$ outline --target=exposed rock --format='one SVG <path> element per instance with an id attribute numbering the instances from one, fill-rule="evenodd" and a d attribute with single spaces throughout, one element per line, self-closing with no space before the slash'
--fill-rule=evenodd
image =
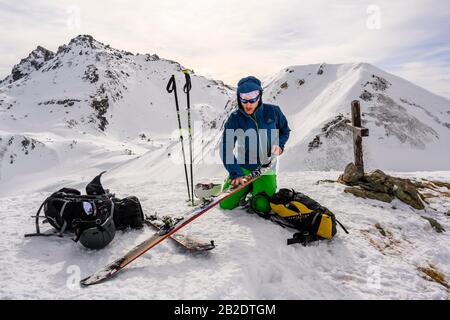
<path id="1" fill-rule="evenodd" d="M 316 183 L 316 185 L 324 183 L 335 183 L 339 181 L 328 179 L 323 179 L 321 180 L 316 181 L 315 185 Z"/>
<path id="2" fill-rule="evenodd" d="M 321 129 L 321 131 L 326 134 L 325 135 L 327 138 L 330 134 L 332 129 L 341 129 L 346 128 L 345 124 L 351 122 L 351 121 L 343 116 L 344 115 L 340 113 L 336 116 L 330 121 L 325 124 Z"/>
<path id="3" fill-rule="evenodd" d="M 74 102 L 79 102 L 82 100 L 76 99 L 66 99 L 62 100 L 50 100 L 38 103 L 39 107 L 41 105 L 53 105 L 55 104 L 60 105 L 64 105 L 64 107 L 72 106 L 76 103 Z"/>
<path id="4" fill-rule="evenodd" d="M 391 87 L 391 83 L 385 79 L 381 77 L 374 75 L 372 75 L 373 81 L 368 81 L 362 86 L 366 87 L 367 85 L 371 85 L 372 89 L 376 91 L 385 91 L 390 85 Z"/>
<path id="5" fill-rule="evenodd" d="M 1 83 L 5 82 L 7 83 L 11 83 L 20 79 L 28 75 L 34 71 L 39 70 L 47 61 L 53 59 L 55 54 L 51 51 L 41 46 L 37 46 L 37 48 L 31 52 L 28 56 L 20 61 L 19 64 L 15 65 L 12 70 L 10 75 L 0 82 Z"/>
<path id="6" fill-rule="evenodd" d="M 385 134 L 387 136 L 394 136 L 402 143 L 408 143 L 413 147 L 419 149 L 425 149 L 428 143 L 439 140 L 439 134 L 430 126 L 426 122 L 422 122 L 421 119 L 415 117 L 409 114 L 404 106 L 400 105 L 394 100 L 388 96 L 383 94 L 378 93 L 373 95 L 375 99 L 373 106 L 369 107 L 365 113 L 367 117 L 375 120 L 374 124 L 378 127 L 384 128 Z"/>
<path id="7" fill-rule="evenodd" d="M 105 131 L 107 124 L 108 126 L 108 121 L 105 116 L 105 115 L 109 108 L 109 101 L 108 96 L 104 87 L 102 86 L 101 86 L 96 95 L 92 97 L 93 99 L 91 103 L 91 107 L 96 111 L 96 117 L 99 122 L 98 126 L 101 131 Z"/>
<path id="8" fill-rule="evenodd" d="M 424 277 L 426 280 L 433 281 L 443 286 L 447 289 L 450 290 L 450 286 L 446 280 L 445 276 L 442 272 L 438 271 L 436 267 L 435 266 L 430 264 L 428 267 L 418 267 L 417 269 L 424 274 Z"/>
<path id="9" fill-rule="evenodd" d="M 328 138 L 332 137 L 337 138 L 342 137 L 342 133 L 349 130 L 346 124 L 352 122 L 346 118 L 340 113 L 331 120 L 325 124 L 321 129 L 321 133 L 315 136 L 313 140 L 308 144 L 308 152 L 310 152 L 317 148 L 322 144 L 321 137 Z"/>
<path id="10" fill-rule="evenodd" d="M 347 185 L 352 186 L 345 189 L 344 192 L 353 194 L 358 197 L 374 199 L 389 203 L 396 198 L 416 209 L 423 209 L 425 207 L 418 190 L 419 186 L 414 182 L 408 179 L 404 179 L 390 176 L 379 170 L 375 170 L 367 174 L 361 174 L 353 163 L 349 163 L 346 167 L 344 173 L 338 178 L 338 182 Z"/>
<path id="11" fill-rule="evenodd" d="M 450 189 L 450 183 L 439 181 L 430 181 L 430 182 L 438 187 L 444 187 L 448 189 L 449 191 Z"/>
<path id="12" fill-rule="evenodd" d="M 346 167 L 343 174 L 339 177 L 337 181 L 340 183 L 346 184 L 350 184 L 350 185 L 357 182 L 358 181 L 363 177 L 363 173 L 356 167 L 354 163 L 349 163 Z"/>
<path id="13" fill-rule="evenodd" d="M 392 194 L 394 193 L 395 183 L 392 178 L 380 170 L 377 169 L 364 176 L 362 180 L 358 185 L 367 190 Z"/>
<path id="14" fill-rule="evenodd" d="M 86 80 L 90 82 L 90 83 L 94 83 L 98 81 L 99 77 L 98 72 L 98 70 L 96 66 L 91 64 L 92 65 L 88 65 L 83 77 L 83 80 Z"/>
<path id="15" fill-rule="evenodd" d="M 318 75 L 322 75 L 324 71 L 325 63 L 322 63 L 319 67 L 317 73 Z"/>
<path id="16" fill-rule="evenodd" d="M 373 94 L 366 90 L 365 90 L 361 93 L 360 97 L 362 100 L 367 101 L 371 101 L 373 98 Z"/>
<path id="17" fill-rule="evenodd" d="M 155 61 L 160 60 L 159 56 L 155 54 L 151 55 L 150 54 L 146 54 L 145 57 L 145 61 L 149 62 L 150 61 Z"/>
<path id="18" fill-rule="evenodd" d="M 105 48 L 106 50 L 106 46 L 102 43 L 96 40 L 90 35 L 79 35 L 72 39 L 71 39 L 68 45 L 63 45 L 59 47 L 58 46 L 57 55 L 61 55 L 61 54 L 70 52 L 72 50 L 76 50 L 76 52 L 80 54 L 80 49 L 98 49 Z M 89 51 L 85 51 L 84 54 L 88 54 Z"/>
<path id="19" fill-rule="evenodd" d="M 410 180 L 406 179 L 402 179 L 397 178 L 394 181 L 396 188 L 394 188 L 394 193 L 397 198 L 406 203 L 410 205 L 416 209 L 424 209 L 424 205 L 421 199 L 418 191 L 416 186 Z"/>
<path id="20" fill-rule="evenodd" d="M 344 192 L 353 194 L 354 195 L 358 197 L 371 199 L 378 200 L 383 202 L 390 203 L 393 199 L 394 201 L 394 197 L 386 193 L 371 191 L 357 187 L 349 187 L 344 189 Z"/>
<path id="21" fill-rule="evenodd" d="M 376 223 L 375 226 L 379 231 L 381 235 L 383 235 L 385 238 L 387 235 L 387 233 L 386 232 L 379 223 Z"/>
<path id="22" fill-rule="evenodd" d="M 308 152 L 310 152 L 319 147 L 322 143 L 319 136 L 316 136 L 310 143 L 309 141 L 308 148 Z"/>
<path id="23" fill-rule="evenodd" d="M 450 129 L 450 124 L 445 122 L 442 122 L 439 117 L 435 115 L 428 110 L 430 108 L 426 108 L 420 105 L 405 98 L 399 98 L 400 101 L 405 104 L 409 106 L 413 106 L 422 110 L 426 115 L 432 119 L 437 123 L 449 129 Z"/>
<path id="24" fill-rule="evenodd" d="M 445 230 L 440 223 L 436 220 L 432 218 L 424 216 L 421 216 L 423 219 L 428 220 L 432 228 L 438 233 L 446 232 L 445 231 Z"/>

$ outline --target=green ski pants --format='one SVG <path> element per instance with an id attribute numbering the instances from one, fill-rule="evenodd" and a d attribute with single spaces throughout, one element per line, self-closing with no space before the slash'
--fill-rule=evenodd
<path id="1" fill-rule="evenodd" d="M 276 175 L 274 171 L 270 171 L 265 174 L 261 176 L 255 181 L 253 182 L 251 186 L 247 186 L 241 190 L 224 200 L 220 204 L 221 209 L 233 209 L 239 205 L 239 200 L 244 197 L 249 193 L 251 188 L 252 197 L 254 197 L 258 194 L 264 193 L 270 197 L 275 193 L 277 188 Z M 268 199 L 265 197 L 257 197 L 252 203 L 253 209 L 266 213 L 270 211 L 270 205 Z M 231 180 L 229 176 L 225 181 L 223 186 L 223 190 L 227 189 L 231 184 Z M 244 175 L 248 175 L 252 172 L 244 168 L 241 168 L 244 174 Z"/>

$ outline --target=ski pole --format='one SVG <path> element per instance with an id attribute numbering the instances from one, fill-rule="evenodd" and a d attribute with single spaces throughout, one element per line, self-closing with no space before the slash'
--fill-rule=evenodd
<path id="1" fill-rule="evenodd" d="M 182 150 L 184 165 L 186 182 L 188 195 L 188 201 L 191 201 L 191 195 L 189 185 L 187 169 L 185 152 L 184 147 L 184 143 L 182 129 L 181 124 L 179 107 L 177 93 L 175 77 L 176 76 L 172 75 L 166 87 L 166 90 L 170 93 L 174 92 L 176 109 L 180 136 L 180 141 Z M 193 202 L 193 197 L 192 200 Z"/>
<path id="2" fill-rule="evenodd" d="M 186 69 L 182 71 L 184 73 L 186 82 L 184 86 L 183 90 L 186 94 L 187 103 L 188 123 L 189 142 L 190 160 L 190 169 L 191 189 L 191 193 L 192 205 L 194 206 L 193 182 L 193 157 L 192 136 L 191 120 L 190 107 L 190 95 L 189 93 L 192 87 L 191 80 L 189 73 L 189 70 Z"/>

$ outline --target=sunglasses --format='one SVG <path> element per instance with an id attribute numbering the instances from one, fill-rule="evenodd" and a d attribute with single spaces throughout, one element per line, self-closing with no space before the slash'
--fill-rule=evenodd
<path id="1" fill-rule="evenodd" d="M 259 98 L 259 94 L 258 96 L 252 99 L 248 99 L 247 101 L 247 99 L 239 98 L 241 103 L 245 104 L 248 103 L 252 103 L 256 102 Z"/>

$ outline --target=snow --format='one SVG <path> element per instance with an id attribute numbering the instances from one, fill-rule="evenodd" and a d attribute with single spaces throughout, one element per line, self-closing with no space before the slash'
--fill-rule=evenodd
<path id="1" fill-rule="evenodd" d="M 388 204 L 372 200 L 364 200 L 343 192 L 344 186 L 336 183 L 316 183 L 324 179 L 336 179 L 353 157 L 350 131 L 338 125 L 328 125 L 342 114 L 344 120 L 349 118 L 350 102 L 367 90 L 374 99 L 362 102 L 363 125 L 369 128 L 371 134 L 363 140 L 366 169 L 378 168 L 392 175 L 450 182 L 450 101 L 366 63 L 327 64 L 287 67 L 265 82 L 264 101 L 280 105 L 288 118 L 292 133 L 280 162 L 278 187 L 293 188 L 308 195 L 330 209 L 351 233 L 347 235 L 340 228 L 333 241 L 324 241 L 305 247 L 298 245 L 286 246 L 286 240 L 293 232 L 242 210 L 224 211 L 216 207 L 181 231 L 206 240 L 214 239 L 217 247 L 207 254 L 193 255 L 181 251 L 169 241 L 165 241 L 132 263 L 112 280 L 89 288 L 80 288 L 78 281 L 113 261 L 152 234 L 151 229 L 120 232 L 104 250 L 91 251 L 67 238 L 23 238 L 24 233 L 34 232 L 34 221 L 31 217 L 45 198 L 62 187 L 73 187 L 82 190 L 93 177 L 106 169 L 102 183 L 120 198 L 136 194 L 146 212 L 178 216 L 187 211 L 185 182 L 173 95 L 166 92 L 165 87 L 170 76 L 176 73 L 182 123 L 186 127 L 183 67 L 179 64 L 153 55 L 135 55 L 112 48 L 86 36 L 79 36 L 52 55 L 41 48 L 16 66 L 25 75 L 14 82 L 10 75 L 0 85 L 0 209 L 2 213 L 0 239 L 0 299 L 373 299 L 449 299 L 447 288 L 424 277 L 418 268 L 432 266 L 444 274 L 448 283 L 450 274 L 449 231 L 450 197 L 432 198 L 424 211 L 415 210 L 398 201 Z M 193 88 L 191 92 L 195 181 L 222 182 L 226 175 L 216 150 L 223 123 L 236 105 L 234 89 L 218 81 L 191 74 Z M 436 233 L 422 216 L 436 219 L 448 232 Z M 91 104 L 106 97 L 109 105 L 104 114 Z M 309 143 L 317 136 L 322 144 L 309 150 Z M 108 120 L 105 128 L 101 129 L 101 118 Z M 188 135 L 185 131 L 185 147 L 188 151 Z"/>
<path id="2" fill-rule="evenodd" d="M 7 299 L 230 299 L 448 299 L 448 291 L 441 285 L 424 279 L 417 268 L 431 264 L 446 275 L 450 272 L 449 234 L 435 232 L 421 215 L 425 214 L 438 220 L 446 230 L 450 230 L 450 223 L 444 213 L 450 209 L 450 200 L 440 200 L 424 213 L 410 208 L 397 201 L 390 204 L 356 198 L 343 192 L 344 186 L 333 183 L 315 183 L 324 179 L 336 179 L 338 172 L 299 172 L 279 174 L 279 187 L 292 187 L 305 193 L 331 209 L 351 233 L 346 235 L 340 228 L 335 239 L 318 243 L 305 247 L 298 245 L 287 246 L 286 241 L 293 233 L 259 217 L 238 209 L 230 211 L 215 208 L 182 230 L 206 240 L 214 239 L 217 247 L 206 254 L 193 255 L 183 252 L 167 240 L 135 261 L 110 281 L 87 288 L 80 288 L 74 281 L 91 274 L 114 260 L 153 233 L 149 230 L 117 232 L 115 239 L 105 249 L 98 251 L 87 250 L 79 243 L 75 244 L 68 238 L 24 238 L 22 233 L 33 232 L 34 224 L 30 217 L 49 192 L 39 192 L 0 198 L 0 210 L 5 213 L 2 218 L 1 247 L 1 280 L 0 297 Z M 139 197 L 146 212 L 176 215 L 187 210 L 183 180 L 173 183 L 123 177 L 117 178 L 107 173 L 103 183 L 120 197 L 133 194 Z M 434 177 L 449 180 L 450 172 L 428 173 L 410 173 L 402 175 Z M 389 236 L 383 237 L 374 226 L 379 223 Z"/>

